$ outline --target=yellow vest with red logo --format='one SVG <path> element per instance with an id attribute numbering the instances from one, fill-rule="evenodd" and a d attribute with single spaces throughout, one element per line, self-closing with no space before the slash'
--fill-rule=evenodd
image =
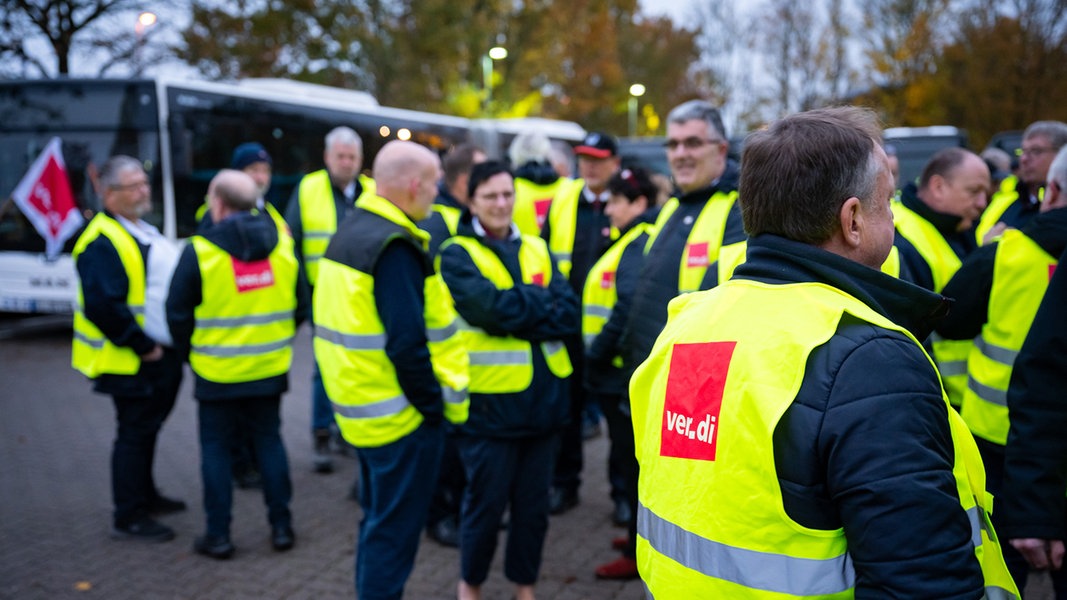
<path id="1" fill-rule="evenodd" d="M 550 184 L 538 184 L 524 178 L 515 178 L 515 199 L 513 211 L 513 220 L 522 234 L 539 236 L 547 217 L 555 195 L 571 183 L 571 178 L 560 177 Z"/>
<path id="2" fill-rule="evenodd" d="M 651 596 L 661 598 L 854 598 L 855 575 L 844 530 L 817 530 L 797 524 L 785 512 L 775 465 L 773 434 L 778 423 L 797 396 L 811 352 L 831 338 L 845 312 L 880 328 L 901 332 L 921 350 L 921 345 L 907 332 L 850 295 L 823 284 L 770 285 L 735 278 L 708 292 L 683 296 L 671 302 L 669 320 L 650 356 L 632 376 L 630 391 L 637 456 L 640 464 L 637 555 L 639 570 Z M 1018 598 L 1018 592 L 1007 570 L 989 519 L 992 498 L 985 490 L 985 473 L 976 445 L 959 416 L 946 405 L 954 449 L 953 473 L 962 509 L 971 520 L 975 555 L 985 575 L 987 598 Z"/>
<path id="3" fill-rule="evenodd" d="M 737 191 L 724 192 L 718 191 L 709 198 L 690 231 L 679 267 L 679 293 L 693 292 L 699 290 L 708 266 L 717 261 L 722 244 L 728 216 L 738 195 Z M 646 254 L 653 246 L 659 233 L 680 205 L 677 198 L 671 198 L 662 208 L 646 246 Z"/>
<path id="4" fill-rule="evenodd" d="M 280 236 L 277 245 L 265 260 L 247 262 L 238 260 L 205 238 L 196 235 L 189 240 L 196 252 L 202 287 L 202 301 L 194 310 L 195 326 L 192 334 L 189 361 L 191 369 L 205 380 L 220 383 L 243 383 L 274 377 L 288 372 L 292 359 L 292 341 L 295 334 L 296 284 L 298 269 L 291 236 Z"/>
<path id="5" fill-rule="evenodd" d="M 470 392 L 487 394 L 520 392 L 526 390 L 533 381 L 533 343 L 510 336 L 494 336 L 480 328 L 463 324 L 464 338 L 469 357 L 470 373 Z M 501 290 L 513 288 L 516 283 L 500 259 L 488 248 L 474 238 L 466 236 L 455 236 L 444 243 L 441 248 L 453 244 L 461 246 L 468 254 L 483 276 Z M 541 238 L 523 235 L 519 255 L 519 262 L 522 273 L 522 283 L 548 287 L 552 277 L 552 264 L 546 244 Z M 572 374 L 572 365 L 562 340 L 540 342 L 538 350 L 542 352 L 549 370 L 557 377 L 564 378 Z"/>
<path id="6" fill-rule="evenodd" d="M 627 247 L 639 237 L 646 234 L 651 228 L 651 224 L 641 223 L 631 228 L 626 234 L 610 247 L 592 267 L 587 277 L 583 291 L 582 302 L 582 332 L 587 348 L 601 331 L 610 317 L 617 300 L 616 274 L 620 260 Z M 616 366 L 620 366 L 621 359 L 617 359 Z"/>

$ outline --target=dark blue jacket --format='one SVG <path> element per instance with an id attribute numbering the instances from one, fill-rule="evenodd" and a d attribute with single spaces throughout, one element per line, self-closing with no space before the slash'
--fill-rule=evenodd
<path id="1" fill-rule="evenodd" d="M 845 315 L 833 336 L 810 354 L 801 388 L 774 431 L 774 456 L 786 513 L 800 525 L 826 530 L 843 527 L 856 572 L 856 598 L 902 598 L 977 599 L 983 597 L 983 578 L 971 540 L 971 526 L 959 500 L 953 473 L 954 454 L 946 404 L 935 369 L 916 344 L 900 334 Z M 947 310 L 947 299 L 815 247 L 770 235 L 762 235 L 749 239 L 747 262 L 738 267 L 733 277 L 773 284 L 820 282 L 845 291 L 923 340 L 937 319 Z"/>
<path id="2" fill-rule="evenodd" d="M 478 236 L 472 227 L 470 212 L 464 212 L 456 235 L 473 238 L 491 250 L 502 262 L 517 285 L 501 291 L 481 273 L 465 249 L 455 244 L 446 244 L 440 254 L 440 271 L 454 299 L 457 312 L 469 324 L 498 336 L 508 335 L 534 343 L 533 362 L 533 379 L 530 387 L 521 392 L 501 394 L 471 394 L 469 419 L 462 427 L 462 433 L 493 438 L 515 438 L 539 436 L 556 432 L 567 421 L 569 405 L 568 381 L 552 374 L 536 344 L 545 341 L 557 341 L 580 332 L 579 302 L 553 261 L 551 280 L 548 287 L 522 283 L 518 256 L 522 239 L 496 240 Z"/>
<path id="3" fill-rule="evenodd" d="M 199 234 L 237 259 L 244 261 L 261 260 L 267 258 L 278 244 L 278 229 L 272 218 L 265 212 L 254 213 L 243 212 L 231 216 L 218 223 L 202 223 Z M 167 318 L 176 349 L 181 357 L 187 360 L 195 323 L 195 310 L 202 302 L 202 281 L 196 253 L 192 244 L 186 244 L 172 278 L 167 301 Z M 194 396 L 200 401 L 211 401 L 282 394 L 288 389 L 288 375 L 283 374 L 249 382 L 235 383 L 221 383 L 209 381 L 195 374 Z M 294 317 L 298 326 L 307 316 L 311 304 L 306 289 L 298 279 L 296 287 L 292 292 L 297 295 L 297 306 Z"/>
<path id="4" fill-rule="evenodd" d="M 977 248 L 974 230 L 978 222 L 966 231 L 956 231 L 961 217 L 938 212 L 926 205 L 918 196 L 917 186 L 913 183 L 909 183 L 901 189 L 900 200 L 905 207 L 910 209 L 934 226 L 957 256 L 962 260 Z M 929 264 L 912 243 L 901 235 L 899 231 L 895 233 L 894 244 L 898 250 L 900 258 L 900 278 L 930 290 L 934 288 L 933 272 Z"/>
<path id="5" fill-rule="evenodd" d="M 678 196 L 679 206 L 665 223 L 645 257 L 636 291 L 633 296 L 631 313 L 622 335 L 621 344 L 627 369 L 630 373 L 648 356 L 657 338 L 667 321 L 667 305 L 678 293 L 679 268 L 692 227 L 710 198 L 717 192 L 729 192 L 737 189 L 740 168 L 731 160 L 715 185 Z M 722 246 L 746 240 L 739 203 L 735 202 L 727 217 Z"/>

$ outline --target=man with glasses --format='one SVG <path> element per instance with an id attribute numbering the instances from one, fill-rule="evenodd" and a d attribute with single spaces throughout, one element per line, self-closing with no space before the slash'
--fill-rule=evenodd
<path id="1" fill-rule="evenodd" d="M 727 158 L 728 141 L 719 111 L 706 101 L 694 100 L 678 105 L 668 114 L 666 152 L 677 195 L 666 203 L 658 216 L 654 230 L 645 248 L 645 257 L 630 313 L 620 344 L 623 349 L 627 369 L 631 371 L 646 358 L 667 319 L 667 305 L 676 295 L 699 290 L 707 268 L 718 259 L 720 247 L 741 242 L 745 239 L 740 210 L 736 203 L 739 166 Z"/>
<path id="2" fill-rule="evenodd" d="M 1019 158 L 1018 174 L 1005 178 L 993 196 L 976 229 L 977 241 L 982 244 L 988 243 L 1007 227 L 1018 228 L 1038 213 L 1044 189 L 1045 179 L 1053 159 L 1060 148 L 1067 144 L 1067 123 L 1056 121 L 1037 121 L 1030 125 L 1024 132 Z"/>
<path id="3" fill-rule="evenodd" d="M 113 396 L 118 427 L 111 458 L 111 481 L 114 506 L 112 538 L 164 542 L 174 538 L 174 531 L 152 517 L 184 510 L 185 502 L 162 496 L 154 485 L 152 470 L 157 437 L 162 424 L 173 408 L 181 379 L 181 361 L 170 347 L 163 311 L 164 298 L 155 292 L 168 286 L 173 267 L 174 249 L 156 228 L 142 219 L 151 209 L 151 189 L 141 161 L 122 155 L 110 158 L 100 169 L 98 184 L 105 209 L 95 215 L 77 241 L 72 253 L 79 278 L 78 302 L 74 318 L 72 366 L 94 381 L 93 391 Z"/>

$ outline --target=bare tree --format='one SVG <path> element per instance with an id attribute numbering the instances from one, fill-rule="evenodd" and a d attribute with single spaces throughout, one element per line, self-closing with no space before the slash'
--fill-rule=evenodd
<path id="1" fill-rule="evenodd" d="M 76 56 L 94 64 L 96 74 L 104 74 L 121 65 L 137 74 L 145 65 L 162 58 L 157 52 L 146 55 L 144 49 L 160 29 L 136 24 L 139 13 L 146 11 L 152 3 L 139 0 L 0 0 L 0 63 L 5 74 L 27 77 L 65 76 L 72 74 L 71 59 Z M 116 35 L 119 19 L 127 18 L 130 35 Z"/>

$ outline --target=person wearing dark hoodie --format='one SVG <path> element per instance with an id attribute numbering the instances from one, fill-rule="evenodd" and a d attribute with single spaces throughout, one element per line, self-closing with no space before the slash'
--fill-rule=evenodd
<path id="1" fill-rule="evenodd" d="M 570 177 L 560 176 L 551 161 L 553 150 L 550 139 L 539 131 L 524 132 L 515 137 L 508 149 L 508 157 L 514 170 L 515 182 L 515 205 L 513 213 L 513 221 L 522 233 L 528 235 L 539 235 L 546 221 L 551 204 L 556 194 L 572 181 Z"/>
<path id="2" fill-rule="evenodd" d="M 206 533 L 194 541 L 194 551 L 214 559 L 228 559 L 236 550 L 230 539 L 232 496 L 230 444 L 241 422 L 251 429 L 257 465 L 261 474 L 272 547 L 279 552 L 292 548 L 295 541 L 289 504 L 292 494 L 287 455 L 280 433 L 280 397 L 287 389 L 295 328 L 307 315 L 309 300 L 299 281 L 299 270 L 292 237 L 282 233 L 266 211 L 255 211 L 258 194 L 254 180 L 243 172 L 222 169 L 209 184 L 208 195 L 211 223 L 190 239 L 175 270 L 167 302 L 168 323 L 178 352 L 187 357 L 195 377 L 194 397 L 199 401 L 198 412 Z"/>
<path id="3" fill-rule="evenodd" d="M 517 600 L 532 600 L 548 526 L 549 495 L 556 435 L 567 419 L 571 364 L 563 340 L 579 332 L 579 302 L 550 255 L 546 243 L 536 236 L 522 235 L 511 219 L 514 196 L 513 178 L 505 163 L 490 161 L 474 166 L 470 181 L 470 204 L 460 221 L 457 234 L 443 245 L 439 257 L 439 270 L 466 325 L 464 336 L 470 359 L 470 412 L 457 440 L 468 481 L 463 501 L 460 523 L 461 578 L 456 595 L 462 600 L 478 599 L 495 553 L 502 515 L 510 508 L 504 570 L 506 578 L 515 584 Z"/>
<path id="4" fill-rule="evenodd" d="M 1006 512 L 1001 509 L 1005 464 L 1005 452 L 1010 426 L 1007 398 L 1015 362 L 1034 320 L 1060 256 L 1067 247 L 1067 172 L 1067 150 L 1061 150 L 1051 165 L 1039 214 L 1017 229 L 1006 229 L 997 240 L 978 249 L 966 259 L 941 293 L 956 300 L 950 312 L 935 329 L 945 339 L 975 340 L 967 360 L 968 382 L 959 413 L 974 435 L 986 468 L 988 489 L 994 496 L 994 525 L 1001 529 Z M 1029 570 L 1026 560 L 1011 546 L 1005 545 L 1005 559 L 1020 590 L 1025 586 Z M 1053 576 L 1062 598 L 1067 594 L 1067 573 L 1057 569 Z"/>
<path id="5" fill-rule="evenodd" d="M 680 194 L 668 201 L 658 215 L 654 230 L 646 246 L 645 257 L 630 314 L 620 342 L 624 350 L 623 357 L 629 373 L 648 355 L 667 318 L 667 304 L 680 294 L 699 290 L 709 267 L 718 260 L 720 249 L 746 240 L 740 210 L 736 204 L 739 169 L 737 164 L 727 158 L 728 141 L 719 111 L 706 101 L 692 100 L 676 107 L 668 114 L 666 152 L 673 179 Z"/>
<path id="6" fill-rule="evenodd" d="M 653 350 L 629 383 L 640 476 L 637 559 L 649 595 L 659 598 L 901 598 L 951 600 L 1020 597 L 1002 559 L 997 536 L 989 522 L 990 505 L 980 457 L 967 427 L 949 406 L 936 369 L 920 342 L 950 303 L 944 297 L 879 271 L 893 244 L 893 182 L 875 113 L 859 107 L 837 107 L 790 115 L 747 137 L 739 189 L 745 229 L 749 234 L 747 259 L 729 280 L 709 291 L 682 296 L 671 303 L 669 319 Z"/>
<path id="7" fill-rule="evenodd" d="M 623 552 L 623 557 L 596 568 L 596 577 L 610 579 L 632 579 L 638 576 L 634 553 L 634 535 L 637 495 L 637 463 L 634 455 L 633 432 L 626 391 L 628 375 L 623 371 L 618 340 L 629 315 L 630 305 L 644 256 L 643 250 L 658 208 L 655 204 L 658 188 L 645 169 L 633 168 L 616 172 L 607 183 L 611 196 L 604 210 L 621 237 L 592 267 L 583 289 L 582 322 L 586 364 L 583 383 L 591 398 L 601 407 L 607 424 L 610 441 L 608 475 L 614 507 L 611 520 L 617 525 L 629 527 L 628 536 L 612 543 Z"/>

